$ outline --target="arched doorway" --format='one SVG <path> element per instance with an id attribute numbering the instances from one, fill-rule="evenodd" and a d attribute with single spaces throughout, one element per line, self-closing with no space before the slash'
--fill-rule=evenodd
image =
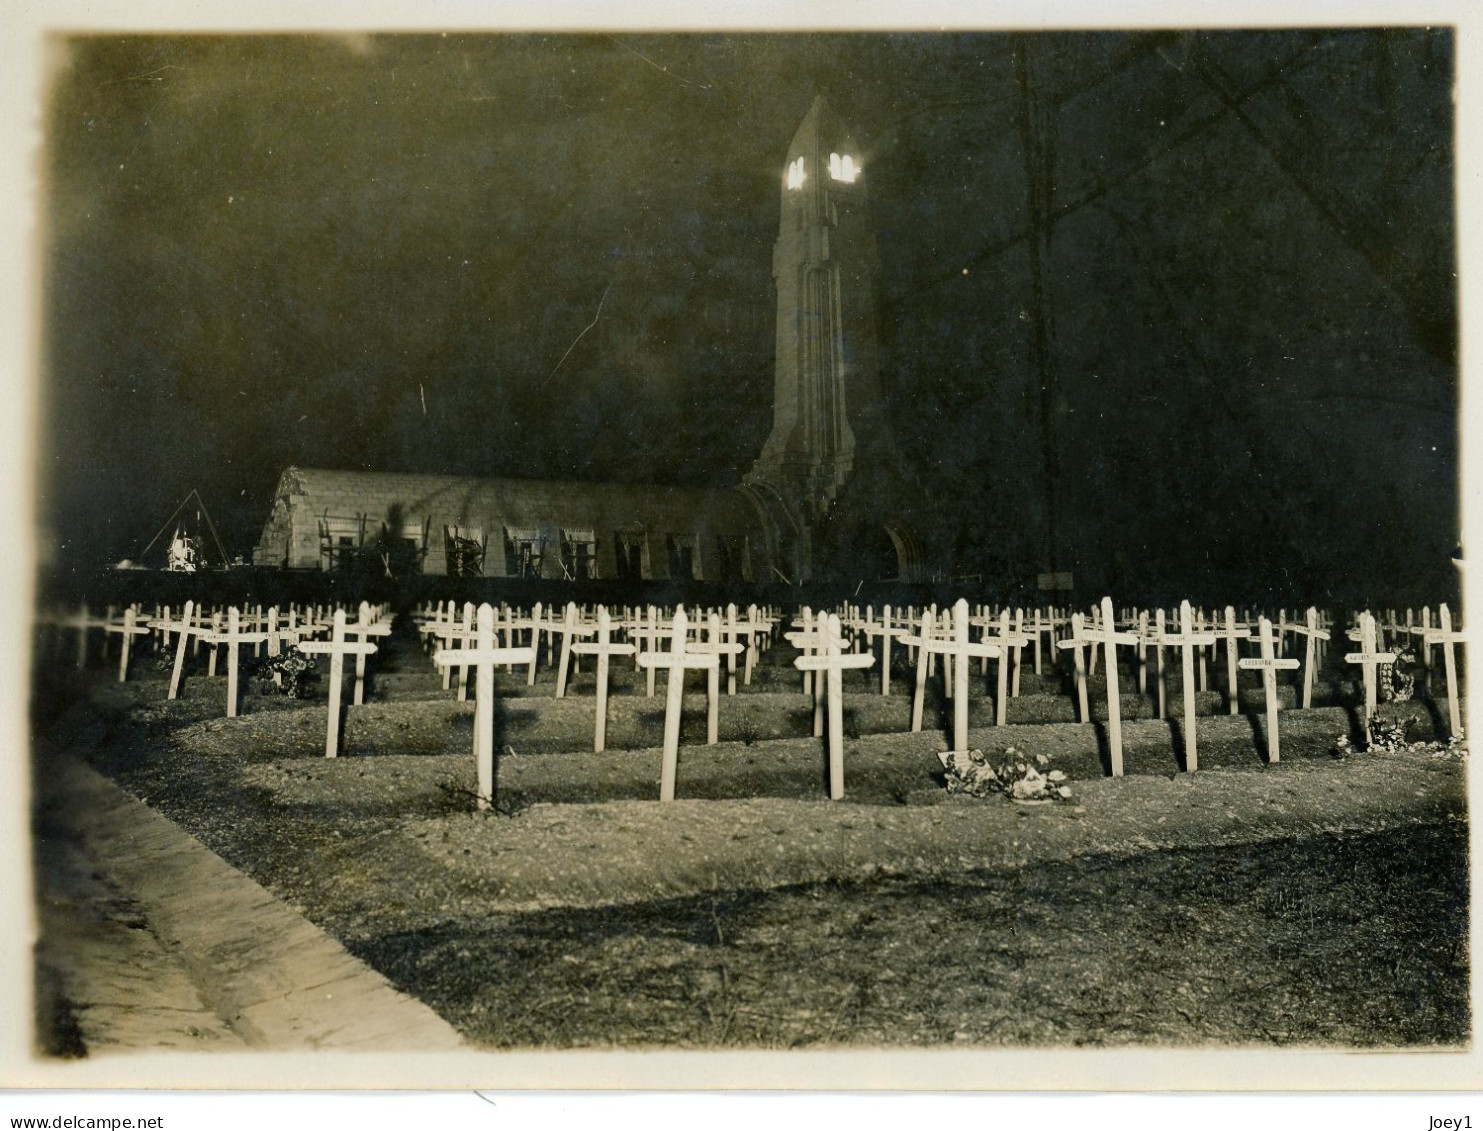
<path id="1" fill-rule="evenodd" d="M 834 580 L 875 582 L 914 580 L 920 557 L 915 537 L 908 531 L 898 526 L 867 522 L 860 522 L 831 530 L 829 542 L 820 556 L 819 575 Z"/>

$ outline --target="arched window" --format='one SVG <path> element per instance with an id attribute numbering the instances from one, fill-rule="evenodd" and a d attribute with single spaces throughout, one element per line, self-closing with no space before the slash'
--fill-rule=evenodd
<path id="1" fill-rule="evenodd" d="M 847 183 L 854 183 L 860 171 L 852 156 L 847 154 L 842 156 L 837 153 L 830 153 L 830 174 L 832 179 Z"/>
<path id="2" fill-rule="evenodd" d="M 786 182 L 788 189 L 797 189 L 801 187 L 805 179 L 804 158 L 800 156 L 795 161 L 791 162 L 788 168 Z"/>

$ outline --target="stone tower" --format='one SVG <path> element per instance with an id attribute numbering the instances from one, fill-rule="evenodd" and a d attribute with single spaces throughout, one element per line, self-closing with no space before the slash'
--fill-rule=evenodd
<path id="1" fill-rule="evenodd" d="M 884 473 L 898 465 L 881 392 L 876 283 L 879 259 L 867 209 L 869 174 L 860 146 L 823 97 L 817 97 L 796 131 L 781 170 L 780 226 L 772 257 L 777 303 L 773 430 L 744 482 L 767 506 L 801 578 L 814 574 L 821 528 L 839 526 L 836 509 L 858 467 Z"/>

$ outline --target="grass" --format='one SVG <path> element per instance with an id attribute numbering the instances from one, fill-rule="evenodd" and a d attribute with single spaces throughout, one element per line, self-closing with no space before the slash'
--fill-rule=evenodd
<path id="1" fill-rule="evenodd" d="M 1257 846 L 1100 857 L 1040 869 L 967 874 L 950 885 L 907 879 L 806 885 L 766 892 L 726 892 L 622 907 L 497 916 L 401 934 L 347 939 L 351 950 L 446 1016 L 476 1043 L 493 1047 L 728 1046 L 792 1048 L 838 1045 L 933 1045 L 1308 1044 L 1368 1047 L 1462 1044 L 1468 1033 L 1466 832 L 1456 825 L 1399 833 L 1272 842 Z"/>
<path id="2" fill-rule="evenodd" d="M 670 898 L 633 897 L 618 905 L 515 911 L 490 902 L 498 871 L 520 852 L 573 851 L 567 841 L 503 840 L 497 834 L 539 823 L 495 817 L 482 831 L 468 815 L 467 719 L 448 704 L 389 703 L 358 712 L 369 749 L 403 757 L 318 758 L 325 708 L 285 705 L 228 725 L 210 694 L 171 705 L 113 703 L 97 764 L 340 939 L 351 951 L 446 1017 L 474 1043 L 495 1048 L 1214 1044 L 1389 1046 L 1460 1045 L 1468 1036 L 1466 824 L 1443 805 L 1403 829 L 1342 827 L 1356 768 L 1328 757 L 1334 738 L 1352 724 L 1340 709 L 1285 715 L 1283 765 L 1262 768 L 1255 717 L 1201 720 L 1202 778 L 1174 774 L 1169 723 L 1129 723 L 1128 778 L 1102 812 L 1152 836 L 1155 825 L 1217 827 L 1211 799 L 1269 781 L 1287 791 L 1260 821 L 1241 811 L 1251 843 L 1128 851 L 1129 840 L 1088 843 L 1084 854 L 1013 865 L 989 858 L 1001 825 L 954 872 L 897 857 L 873 879 L 850 878 L 831 862 L 826 880 L 773 887 L 758 872 L 725 874 L 714 890 Z M 676 861 L 700 872 L 720 865 L 677 834 L 690 827 L 669 812 L 670 837 L 604 832 L 652 790 L 652 755 L 618 751 L 594 758 L 569 741 L 557 753 L 507 760 L 502 781 L 507 801 L 541 803 L 596 853 L 623 844 L 655 873 Z M 817 826 L 811 859 L 844 860 L 844 830 L 862 814 L 797 804 L 821 796 L 816 742 L 777 742 L 779 723 L 757 704 L 738 720 L 733 747 L 683 750 L 683 784 L 690 797 L 772 798 L 783 851 L 804 853 L 806 826 Z M 940 736 L 884 737 L 852 725 L 849 796 L 889 814 L 923 801 Z M 1095 728 L 1044 726 L 989 732 L 988 739 L 1047 744 L 1078 781 L 1101 780 Z M 570 713 L 585 737 L 588 706 L 505 703 L 543 732 Z M 728 802 L 691 802 L 718 835 L 744 832 Z M 416 824 L 454 855 L 445 861 L 408 847 L 407 830 Z M 945 809 L 939 847 L 952 858 L 966 849 Z M 994 819 L 1010 830 L 1047 820 L 1002 808 Z M 909 841 L 866 832 L 871 859 Z M 633 703 L 632 733 L 649 737 L 651 706 Z M 490 872 L 479 849 L 516 848 Z M 1388 817 L 1394 793 L 1370 799 Z"/>

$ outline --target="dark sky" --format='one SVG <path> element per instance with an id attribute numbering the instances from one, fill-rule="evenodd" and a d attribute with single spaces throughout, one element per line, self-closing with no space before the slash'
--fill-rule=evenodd
<path id="1" fill-rule="evenodd" d="M 770 271 L 783 153 L 815 94 L 826 93 L 861 141 L 881 255 L 883 374 L 902 448 L 918 467 L 928 511 L 956 516 L 958 570 L 1015 578 L 1056 563 L 1133 591 L 1229 587 L 1314 600 L 1448 580 L 1457 531 L 1457 391 L 1451 34 L 1448 30 L 891 35 L 474 35 L 72 38 L 49 103 L 42 514 L 67 560 L 89 564 L 137 554 L 189 489 L 199 488 L 232 551 L 249 553 L 285 465 L 727 485 L 739 480 L 771 424 L 773 307 Z"/>

